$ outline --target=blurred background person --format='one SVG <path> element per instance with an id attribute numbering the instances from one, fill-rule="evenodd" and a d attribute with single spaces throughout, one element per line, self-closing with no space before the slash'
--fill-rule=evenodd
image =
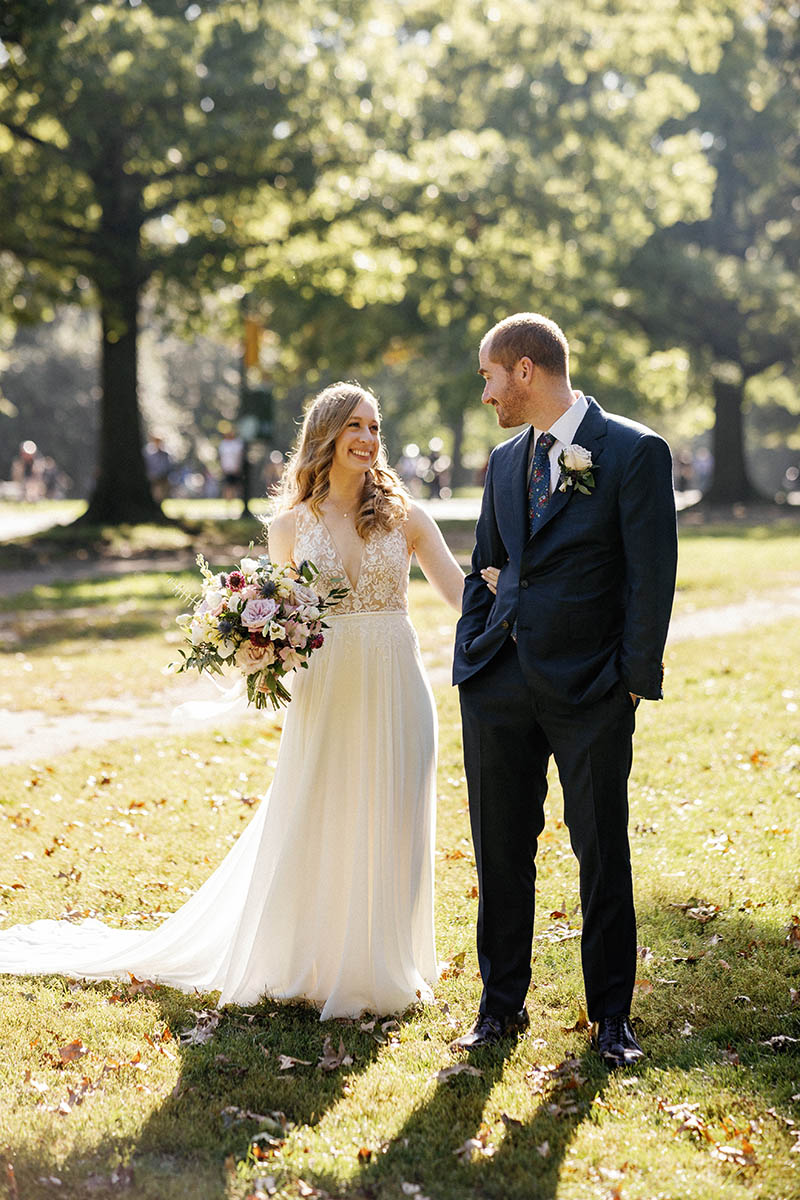
<path id="1" fill-rule="evenodd" d="M 223 437 L 218 450 L 220 467 L 222 475 L 222 494 L 224 498 L 231 499 L 240 496 L 242 492 L 242 481 L 244 457 L 244 442 L 236 433 L 233 428 L 229 426 L 224 430 Z"/>
<path id="2" fill-rule="evenodd" d="M 166 449 L 161 436 L 153 435 L 144 450 L 145 466 L 154 499 L 159 503 L 170 496 L 170 473 L 173 464 L 172 457 Z"/>
<path id="3" fill-rule="evenodd" d="M 18 454 L 12 465 L 12 479 L 16 484 L 19 499 L 28 502 L 35 502 L 41 499 L 44 494 L 43 476 L 44 472 L 44 461 L 35 442 L 31 440 L 26 440 L 21 443 Z"/>

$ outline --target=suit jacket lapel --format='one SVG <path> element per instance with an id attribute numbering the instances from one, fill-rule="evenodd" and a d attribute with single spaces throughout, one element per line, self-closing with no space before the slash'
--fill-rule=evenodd
<path id="1" fill-rule="evenodd" d="M 506 514 L 511 523 L 507 545 L 524 545 L 528 538 L 527 485 L 527 474 L 530 440 L 533 430 L 530 428 L 518 436 L 511 446 L 508 461 L 504 466 L 504 474 L 503 487 L 506 499 Z"/>
<path id="2" fill-rule="evenodd" d="M 575 434 L 574 443 L 582 446 L 591 452 L 593 466 L 596 465 L 602 453 L 606 432 L 606 418 L 601 408 L 593 398 L 587 396 L 588 408 Z M 574 486 L 568 487 L 562 492 L 557 485 L 534 536 L 538 536 L 541 531 L 557 514 L 563 510 L 575 492 Z M 527 529 L 527 503 L 525 518 Z M 527 499 L 527 485 L 524 489 Z"/>

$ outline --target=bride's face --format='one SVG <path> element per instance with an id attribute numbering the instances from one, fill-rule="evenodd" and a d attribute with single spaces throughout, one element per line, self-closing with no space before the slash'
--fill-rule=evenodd
<path id="1" fill-rule="evenodd" d="M 365 397 L 352 412 L 344 428 L 335 439 L 334 464 L 350 472 L 364 472 L 375 464 L 380 446 L 380 424 L 376 405 Z"/>

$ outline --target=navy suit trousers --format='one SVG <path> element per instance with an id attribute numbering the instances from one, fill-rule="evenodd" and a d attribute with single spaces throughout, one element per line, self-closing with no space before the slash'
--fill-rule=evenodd
<path id="1" fill-rule="evenodd" d="M 570 705 L 537 695 L 521 673 L 515 641 L 510 637 L 488 664 L 460 684 L 466 775 L 479 886 L 478 955 L 484 985 L 480 1011 L 502 1016 L 521 1010 L 530 982 L 534 916 L 537 842 L 543 829 L 549 757 L 553 754 L 564 794 L 564 818 L 578 863 L 583 924 L 581 954 L 589 1020 L 630 1010 L 636 967 L 636 932 L 628 835 L 627 784 L 631 766 L 635 708 L 621 680 L 606 695 L 587 705 Z"/>

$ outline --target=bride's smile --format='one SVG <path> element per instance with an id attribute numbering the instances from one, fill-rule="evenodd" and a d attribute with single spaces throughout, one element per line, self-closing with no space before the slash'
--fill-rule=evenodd
<path id="1" fill-rule="evenodd" d="M 349 471 L 356 469 L 362 471 L 374 465 L 380 448 L 380 425 L 377 410 L 374 404 L 365 397 L 354 410 L 342 432 L 335 439 L 334 466 L 342 467 Z"/>

